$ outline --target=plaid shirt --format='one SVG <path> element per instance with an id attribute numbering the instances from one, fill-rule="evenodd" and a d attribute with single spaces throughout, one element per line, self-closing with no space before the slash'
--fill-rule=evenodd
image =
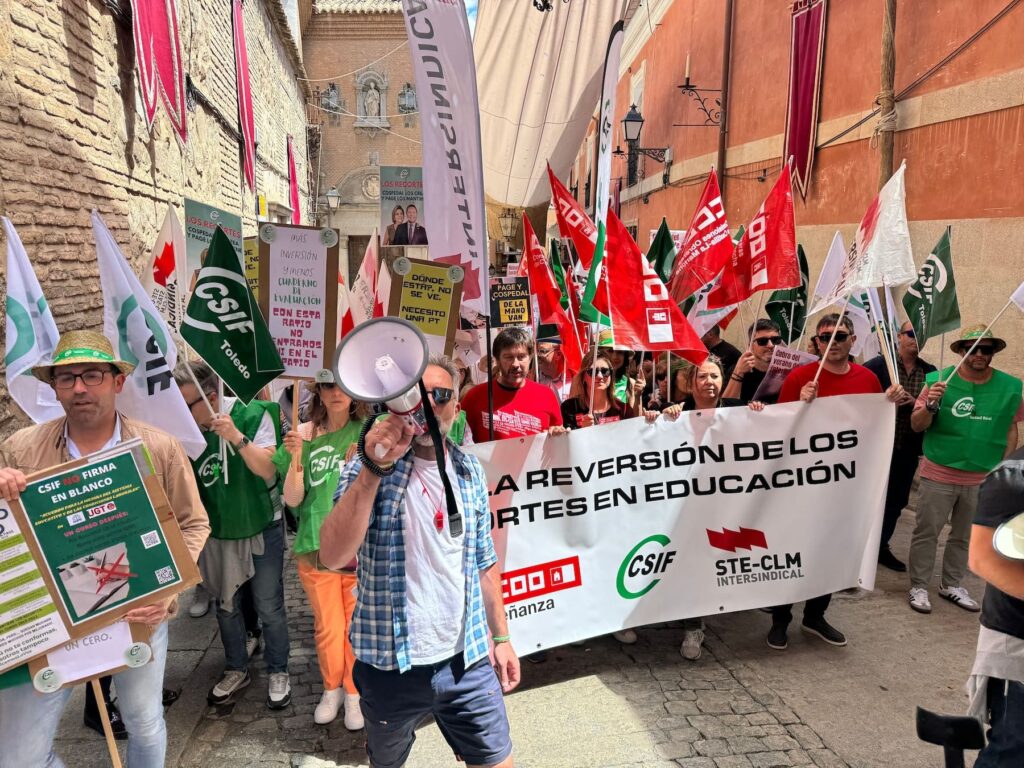
<path id="1" fill-rule="evenodd" d="M 360 660 L 382 670 L 408 671 L 411 667 L 408 628 L 405 563 L 406 557 L 402 520 L 404 496 L 412 473 L 413 462 L 411 452 L 396 463 L 395 473 L 382 478 L 374 503 L 366 536 L 358 552 L 358 595 L 350 631 L 350 637 L 355 656 Z M 480 582 L 479 573 L 498 561 L 490 534 L 490 512 L 485 474 L 478 460 L 463 453 L 449 441 L 446 448 L 458 476 L 464 517 L 464 546 L 463 567 L 466 589 L 464 648 L 464 660 L 466 668 L 488 655 L 488 629 Z M 336 502 L 361 471 L 363 463 L 356 457 L 343 468 L 334 498 Z"/>

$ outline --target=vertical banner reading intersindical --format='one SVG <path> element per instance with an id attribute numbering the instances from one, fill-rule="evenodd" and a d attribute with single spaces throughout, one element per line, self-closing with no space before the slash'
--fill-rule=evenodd
<path id="1" fill-rule="evenodd" d="M 259 305 L 284 366 L 283 377 L 313 378 L 319 370 L 330 366 L 337 338 L 338 271 L 339 237 L 335 229 L 264 223 L 259 229 Z"/>
<path id="2" fill-rule="evenodd" d="M 609 41 L 605 64 L 598 128 L 599 151 L 597 170 L 597 180 L 595 200 L 594 223 L 606 222 L 611 184 L 611 159 L 614 130 L 615 96 L 619 75 L 619 68 L 624 26 L 621 20 L 613 26 Z"/>
<path id="3" fill-rule="evenodd" d="M 465 287 L 463 306 L 482 315 L 488 314 L 487 291 L 488 271 L 483 177 L 476 70 L 464 0 L 403 0 L 404 16 L 415 73 L 422 129 L 423 192 L 433 211 L 429 236 L 431 258 L 457 256 L 468 277 L 475 276 L 477 285 Z"/>

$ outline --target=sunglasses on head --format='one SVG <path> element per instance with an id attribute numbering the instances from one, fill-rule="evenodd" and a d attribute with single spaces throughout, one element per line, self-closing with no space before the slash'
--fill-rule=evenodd
<path id="1" fill-rule="evenodd" d="M 612 374 L 612 369 L 608 367 L 598 367 L 592 370 L 593 374 L 599 377 L 610 377 Z M 592 372 L 589 370 L 588 374 Z"/>
<path id="2" fill-rule="evenodd" d="M 449 388 L 435 388 L 428 391 L 436 405 L 442 406 L 448 403 L 452 398 L 454 394 L 453 390 Z"/>
<path id="3" fill-rule="evenodd" d="M 992 356 L 995 352 L 995 347 L 990 345 L 977 345 L 971 352 L 969 347 L 965 345 L 961 345 L 961 351 L 967 356 L 978 354 L 985 356 Z"/>
<path id="4" fill-rule="evenodd" d="M 818 334 L 818 339 L 826 344 L 827 344 L 832 340 L 839 343 L 845 342 L 850 337 L 850 333 L 843 331 L 838 331 L 834 332 L 827 332 Z"/>
<path id="5" fill-rule="evenodd" d="M 759 346 L 763 347 L 767 346 L 769 342 L 776 346 L 781 345 L 783 340 L 781 336 L 777 335 L 772 336 L 762 337 L 753 339 L 753 342 Z"/>

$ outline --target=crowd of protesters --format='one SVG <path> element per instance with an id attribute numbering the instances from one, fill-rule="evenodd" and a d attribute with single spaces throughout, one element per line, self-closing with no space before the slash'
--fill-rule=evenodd
<path id="1" fill-rule="evenodd" d="M 1007 342 L 978 327 L 965 329 L 950 348 L 959 358 L 941 371 L 921 358 L 911 323 L 904 323 L 896 340 L 895 380 L 881 356 L 858 365 L 850 354 L 856 338 L 849 318 L 833 314 L 819 318 L 810 343 L 825 359 L 790 370 L 777 395 L 757 396 L 783 335 L 772 320 L 760 318 L 747 329 L 743 351 L 724 341 L 716 327 L 703 338 L 710 354 L 699 366 L 672 354 L 649 355 L 618 347 L 608 333 L 586 354 L 579 371 L 569 371 L 557 338 L 538 341 L 522 328 L 498 332 L 482 368 L 433 357 L 423 378 L 446 449 L 392 417 L 368 420 L 369 408 L 346 395 L 325 369 L 302 392 L 303 414 L 295 425 L 276 401 L 255 400 L 248 405 L 222 394 L 215 374 L 205 365 L 180 366 L 174 378 L 209 447 L 191 466 L 176 442 L 120 416 L 114 402 L 130 365 L 118 359 L 100 334 L 68 333 L 66 359 L 35 373 L 51 384 L 68 417 L 16 433 L 0 447 L 0 496 L 13 499 L 25 486 L 25 474 L 142 434 L 166 465 L 160 473 L 205 582 L 188 613 L 198 618 L 214 604 L 224 652 L 223 672 L 206 696 L 213 707 L 228 704 L 251 683 L 250 666 L 260 647 L 268 678 L 266 707 L 277 710 L 290 704 L 289 641 L 282 577 L 288 544 L 314 617 L 314 633 L 323 691 L 311 719 L 322 726 L 342 714 L 346 729 L 366 729 L 371 765 L 401 765 L 408 756 L 419 721 L 432 712 L 456 755 L 470 764 L 511 766 L 511 742 L 502 697 L 480 693 L 513 690 L 521 674 L 505 621 L 482 467 L 461 446 L 544 433 L 555 436 L 631 418 L 677 420 L 684 412 L 743 407 L 756 411 L 781 403 L 881 392 L 896 405 L 894 441 L 877 563 L 908 576 L 908 606 L 921 613 L 931 612 L 929 590 L 940 532 L 949 524 L 938 595 L 967 611 L 981 611 L 987 635 L 979 698 L 996 703 L 1008 729 L 1024 718 L 1020 691 L 997 683 L 1013 679 L 1011 653 L 1024 649 L 1024 578 L 997 570 L 979 554 L 979 572 L 998 585 L 982 606 L 962 584 L 978 526 L 992 526 L 1005 503 L 979 509 L 985 479 L 1017 447 L 1017 425 L 1024 417 L 1021 381 L 991 366 Z M 159 764 L 167 741 L 160 710 L 174 696 L 160 687 L 166 652 L 166 621 L 177 609 L 173 600 L 136 614 L 156 628 L 152 644 L 159 663 L 113 676 L 118 699 L 106 701 L 118 738 L 129 738 L 129 754 L 145 764 Z M 0 689 L 0 766 L 60 764 L 50 750 L 66 697 L 43 699 L 26 683 Z M 830 645 L 846 646 L 846 636 L 825 619 L 831 595 L 806 600 L 800 628 Z M 909 567 L 892 549 L 892 534 L 920 473 Z M 767 646 L 784 651 L 793 606 L 772 606 Z M 702 656 L 703 619 L 685 619 L 679 652 L 691 662 Z M 635 628 L 613 633 L 619 643 L 637 643 Z M 93 701 L 84 713 L 87 725 L 99 728 Z M 494 644 L 495 665 L 486 663 L 489 642 Z M 211 460 L 227 464 L 209 472 Z"/>

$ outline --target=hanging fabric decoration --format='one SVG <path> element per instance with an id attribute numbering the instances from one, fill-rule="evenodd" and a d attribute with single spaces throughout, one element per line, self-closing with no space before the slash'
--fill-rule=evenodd
<path id="1" fill-rule="evenodd" d="M 232 20 L 236 73 L 238 115 L 242 145 L 243 174 L 246 184 L 250 190 L 255 190 L 255 173 L 256 167 L 254 118 L 244 21 L 242 0 L 232 0 Z"/>
<path id="2" fill-rule="evenodd" d="M 293 142 L 293 137 L 289 134 L 287 141 L 288 176 L 289 188 L 289 203 L 292 211 L 291 218 L 291 223 L 298 226 L 301 222 L 300 200 L 296 165 Z"/>
<path id="3" fill-rule="evenodd" d="M 796 0 L 792 5 L 789 89 L 783 159 L 793 158 L 793 181 L 802 198 L 805 199 L 810 180 L 815 149 L 827 6 L 827 0 Z"/>
<path id="4" fill-rule="evenodd" d="M 151 131 L 157 108 L 157 96 L 159 92 L 172 126 L 182 145 L 187 144 L 187 127 L 184 65 L 178 27 L 177 0 L 131 0 L 133 33 L 138 73 L 147 126 Z"/>

